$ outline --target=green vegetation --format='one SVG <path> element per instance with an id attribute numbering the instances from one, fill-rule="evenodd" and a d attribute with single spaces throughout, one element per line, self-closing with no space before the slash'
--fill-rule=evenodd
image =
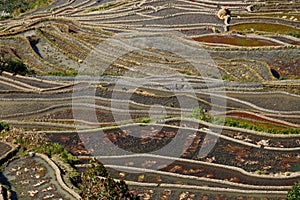
<path id="1" fill-rule="evenodd" d="M 297 183 L 293 186 L 292 191 L 291 189 L 288 193 L 288 197 L 287 195 L 288 200 L 299 200 L 300 198 L 300 182 Z"/>
<path id="2" fill-rule="evenodd" d="M 286 134 L 299 134 L 298 124 L 297 105 L 300 84 L 296 81 L 277 81 L 288 78 L 300 76 L 297 55 L 299 42 L 295 37 L 300 38 L 298 3 L 269 0 L 252 1 L 247 13 L 245 9 L 246 3 L 238 3 L 242 9 L 236 9 L 237 4 L 222 5 L 234 10 L 232 23 L 224 26 L 223 22 L 215 17 L 216 11 L 209 2 L 178 1 L 175 8 L 166 1 L 120 1 L 62 0 L 31 13 L 21 14 L 55 0 L 0 0 L 0 6 L 14 5 L 7 9 L 8 16 L 3 11 L 3 19 L 20 16 L 2 23 L 1 32 L 0 66 L 2 112 L 3 120 L 14 120 L 14 125 L 25 129 L 9 128 L 8 124 L 0 121 L 0 138 L 16 147 L 12 149 L 3 143 L 4 163 L 25 157 L 30 163 L 29 152 L 43 153 L 57 164 L 64 182 L 81 195 L 83 199 L 139 199 L 132 194 L 123 180 L 133 181 L 130 188 L 143 199 L 222 199 L 285 199 L 294 182 L 294 174 L 300 171 L 300 161 L 297 153 L 298 135 L 281 135 Z M 46 180 L 51 185 L 50 178 L 32 176 L 28 182 L 19 179 L 32 165 L 17 165 L 7 168 L 2 165 L 0 169 L 10 170 L 10 174 L 3 173 L 3 178 L 17 177 L 15 183 L 22 185 L 22 190 L 13 191 L 15 195 L 27 199 L 29 189 L 36 190 L 33 178 L 43 190 L 36 199 L 41 199 L 62 186 L 57 185 L 52 191 L 41 181 Z M 84 91 L 73 106 L 72 90 L 73 76 L 77 76 L 77 67 L 82 67 L 86 79 L 81 81 L 78 91 Z M 99 133 L 105 136 L 104 144 L 108 143 L 130 154 L 119 158 L 114 148 L 98 148 L 100 144 L 93 140 Z M 112 98 L 126 112 L 126 103 L 130 105 L 131 116 L 120 111 L 119 116 L 124 116 L 125 120 L 117 121 L 113 115 Z M 175 162 L 165 165 L 163 161 L 171 159 L 149 155 L 171 145 L 167 153 L 178 157 Z M 96 159 L 91 159 L 92 154 L 100 156 L 120 166 L 107 168 Z M 42 76 L 22 78 L 1 71 L 7 71 L 17 74 L 28 74 L 30 67 Z M 236 189 L 242 184 L 260 188 L 256 193 L 245 193 Z M 202 47 L 189 40 L 194 36 L 207 43 L 204 47 L 211 59 L 207 59 Z M 285 12 L 298 15 L 296 20 L 288 17 L 264 19 L 265 15 L 285 15 Z M 290 199 L 299 199 L 299 182 L 289 194 Z M 160 26 L 181 31 L 182 35 L 160 32 Z M 269 191 L 268 187 L 273 185 L 289 187 L 283 192 Z M 115 87 L 120 79 L 108 76 L 126 76 L 121 89 Z M 116 97 L 113 93 L 132 95 L 128 102 Z M 215 66 L 224 80 L 233 82 L 224 86 L 215 72 Z M 95 88 L 96 101 L 92 104 L 87 88 L 91 91 Z M 204 65 L 207 74 L 201 74 L 193 64 Z M 131 81 L 141 83 L 139 87 L 131 89 L 128 85 Z M 140 168 L 139 172 L 120 172 L 131 167 Z M 212 103 L 218 107 L 221 114 L 215 114 L 211 109 Z M 224 137 L 218 139 L 211 132 L 221 131 Z M 182 146 L 172 144 L 175 138 L 182 140 Z M 89 64 L 88 58 L 94 55 L 100 57 Z M 175 55 L 179 50 L 188 50 L 185 55 Z M 194 100 L 200 103 L 193 109 L 190 103 Z M 192 84 L 191 89 L 184 87 L 186 80 Z M 95 111 L 97 124 L 89 114 Z M 222 99 L 228 99 L 227 105 L 221 105 Z M 140 161 L 134 158 L 133 154 L 140 154 Z M 150 27 L 156 27 L 157 31 L 149 32 Z M 215 97 L 213 102 L 208 104 L 211 95 Z M 221 113 L 221 107 L 227 110 L 226 115 Z M 185 104 L 180 113 L 181 99 Z M 261 107 L 271 111 L 264 114 Z M 168 108 L 162 109 L 153 105 L 161 105 Z M 217 141 L 217 145 L 211 149 L 204 146 L 213 146 Z M 47 175 L 56 173 L 43 170 Z M 208 181 L 202 181 L 196 177 L 203 177 Z M 109 157 L 109 150 L 116 157 Z M 214 192 L 208 189 L 218 186 Z M 136 34 L 135 28 L 143 30 Z M 228 188 L 228 192 L 223 192 L 222 188 Z M 56 77 L 42 77 L 49 74 Z M 269 174 L 270 178 L 259 176 Z M 280 116 L 270 114 L 280 112 Z M 88 144 L 96 145 L 88 149 Z M 147 174 L 146 169 L 154 169 Z M 197 118 L 188 120 L 182 117 Z M 56 78 L 58 76 L 69 76 L 64 78 Z M 122 38 L 122 32 L 128 33 Z M 255 82 L 250 84 L 238 84 L 242 83 Z M 18 188 L 11 184 L 13 189 Z M 143 15 L 138 15 L 141 10 Z"/>
<path id="3" fill-rule="evenodd" d="M 295 37 L 299 37 L 300 35 L 300 30 L 289 26 L 279 24 L 275 24 L 257 23 L 246 23 L 244 24 L 239 24 L 231 26 L 230 27 L 230 31 L 236 31 L 244 33 L 252 33 L 257 31 L 260 32 L 264 32 L 273 33 L 290 35 Z"/>
<path id="4" fill-rule="evenodd" d="M 0 16 L 0 22 L 2 20 L 6 20 L 12 17 L 8 16 Z"/>
<path id="5" fill-rule="evenodd" d="M 124 199 L 133 200 L 138 198 L 129 192 L 128 186 L 126 184 L 123 180 L 119 181 L 115 181 L 110 175 L 104 166 L 96 158 L 92 158 L 90 162 L 90 166 L 86 170 L 85 172 L 81 173 L 80 182 L 79 187 L 81 191 L 81 195 L 83 199 L 92 199 L 115 200 L 119 200 Z"/>
<path id="6" fill-rule="evenodd" d="M 48 75 L 57 76 L 77 76 L 78 74 L 78 72 L 74 70 L 70 70 L 68 71 L 57 71 L 49 72 Z"/>
<path id="7" fill-rule="evenodd" d="M 25 64 L 24 64 L 22 60 L 10 60 L 8 63 L 8 64 L 6 68 L 6 70 L 10 72 L 23 74 L 27 73 L 27 68 Z"/>
<path id="8" fill-rule="evenodd" d="M 150 123 L 151 121 L 151 119 L 146 117 L 139 119 L 135 122 L 140 123 Z"/>
<path id="9" fill-rule="evenodd" d="M 51 145 L 42 145 L 38 148 L 36 150 L 37 152 L 45 154 L 51 157 L 55 155 L 59 155 L 61 159 L 65 162 L 71 164 L 69 165 L 73 165 L 78 162 L 78 159 L 67 151 L 64 147 L 64 146 L 57 143 L 51 143 Z"/>
<path id="10" fill-rule="evenodd" d="M 272 128 L 269 127 L 269 124 L 265 124 L 261 123 L 257 124 L 255 122 L 251 122 L 243 120 L 239 120 L 230 118 L 214 117 L 204 112 L 204 110 L 201 106 L 197 108 L 193 108 L 193 111 L 191 117 L 194 118 L 204 121 L 213 123 L 214 124 L 227 126 L 240 128 L 257 131 L 273 134 L 300 134 L 300 130 L 297 128 L 287 128 L 285 127 L 272 125 Z"/>
<path id="11" fill-rule="evenodd" d="M 211 120 L 211 116 L 205 113 L 203 107 L 199 106 L 201 107 L 193 108 L 193 110 L 191 116 L 193 118 L 195 118 L 203 121 L 210 122 Z"/>
<path id="12" fill-rule="evenodd" d="M 292 37 L 300 38 L 300 33 L 299 32 L 295 32 L 291 31 L 292 32 L 287 32 L 287 35 L 294 36 Z"/>
<path id="13" fill-rule="evenodd" d="M 107 4 L 94 8 L 89 9 L 87 12 L 91 12 L 103 10 L 106 10 L 113 7 L 120 5 L 120 3 L 107 3 Z"/>
<path id="14" fill-rule="evenodd" d="M 4 122 L 0 122 L 0 133 L 2 130 L 9 131 L 10 127 L 9 127 L 8 123 Z"/>
<path id="15" fill-rule="evenodd" d="M 6 61 L 1 59 L 0 62 L 0 72 L 5 71 L 10 72 L 14 74 L 19 74 L 23 75 L 30 74 L 34 74 L 34 71 L 28 69 L 25 64 L 24 64 L 22 60 L 18 59 L 14 59 L 8 60 Z"/>
<path id="16" fill-rule="evenodd" d="M 24 1 L 16 0 L 2 0 L 0 3 L 1 6 L 3 11 L 10 13 L 10 16 L 5 17 L 0 20 L 2 20 L 6 18 L 8 18 L 12 16 L 17 16 L 22 13 L 24 13 L 30 10 L 35 9 L 42 6 L 47 5 L 52 2 L 54 1 L 52 0 L 28 0 Z"/>
<path id="17" fill-rule="evenodd" d="M 227 74 L 222 76 L 222 80 L 229 81 L 233 81 L 234 79 L 231 75 Z"/>
<path id="18" fill-rule="evenodd" d="M 80 194 L 83 199 L 103 199 L 112 200 L 120 199 L 134 200 L 139 198 L 130 193 L 127 185 L 123 180 L 119 181 L 115 181 L 110 175 L 104 166 L 96 159 L 91 159 L 90 165 L 85 172 L 79 173 L 75 171 L 71 172 L 70 176 L 70 180 L 80 189 Z M 17 129 L 13 129 L 13 130 L 0 133 L 0 137 L 5 137 L 8 141 L 16 144 L 20 147 L 20 151 L 19 155 L 27 154 L 26 152 L 32 151 L 45 154 L 50 157 L 58 156 L 64 162 L 68 163 L 72 166 L 78 162 L 77 158 L 69 153 L 63 146 L 57 143 L 53 143 L 48 139 L 46 135 L 40 134 L 33 132 L 26 132 L 22 130 Z M 9 126 L 5 123 L 1 121 L 0 125 L 4 127 Z"/>
<path id="19" fill-rule="evenodd" d="M 295 128 L 271 128 L 265 127 L 261 125 L 257 125 L 253 123 L 245 121 L 228 118 L 225 118 L 224 125 L 227 126 L 242 128 L 250 130 L 258 131 L 263 132 L 274 134 L 300 134 L 300 133 L 299 129 Z M 218 121 L 217 117 L 215 120 L 214 118 L 214 122 L 216 122 Z"/>
<path id="20" fill-rule="evenodd" d="M 179 73 L 187 75 L 192 75 L 192 72 L 191 71 L 183 70 L 179 70 Z"/>
<path id="21" fill-rule="evenodd" d="M 75 164 L 78 161 L 76 157 L 71 154 L 61 145 L 57 143 L 52 143 L 46 135 L 42 134 L 38 134 L 35 132 L 25 132 L 24 130 L 14 129 L 11 130 L 7 129 L 7 131 L 0 134 L 0 137 L 5 137 L 10 142 L 16 144 L 20 147 L 20 152 L 24 152 L 25 153 L 31 151 L 39 153 L 45 154 L 50 157 L 57 155 L 65 162 L 70 164 L 71 165 Z M 6 124 L 5 122 L 4 125 Z"/>

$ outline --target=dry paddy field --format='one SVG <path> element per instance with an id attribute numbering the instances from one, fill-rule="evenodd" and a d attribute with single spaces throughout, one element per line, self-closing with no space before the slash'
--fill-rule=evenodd
<path id="1" fill-rule="evenodd" d="M 0 49 L 9 49 L 36 74 L 24 76 L 3 71 L 0 76 L 0 120 L 24 131 L 45 134 L 53 142 L 60 143 L 80 161 L 75 167 L 80 172 L 85 170 L 91 157 L 97 157 L 106 167 L 114 178 L 125 180 L 131 190 L 143 199 L 177 199 L 280 200 L 287 199 L 287 193 L 300 178 L 300 62 L 299 58 L 300 30 L 300 1 L 268 1 L 166 0 L 125 0 L 107 1 L 85 0 L 57 0 L 50 5 L 5 21 L 0 21 Z M 11 162 L 6 170 L 20 164 L 37 166 L 38 161 L 51 172 L 48 178 L 54 173 L 39 157 L 35 159 L 28 158 Z M 216 15 L 223 6 L 230 10 L 230 20 L 226 23 Z M 15 179 L 15 174 L 5 170 L 3 174 L 8 179 Z M 6 143 L 0 144 L 4 152 L 0 152 L 1 156 L 10 150 Z M 55 194 L 58 198 L 67 191 L 57 188 Z M 37 195 L 35 199 L 43 198 Z"/>

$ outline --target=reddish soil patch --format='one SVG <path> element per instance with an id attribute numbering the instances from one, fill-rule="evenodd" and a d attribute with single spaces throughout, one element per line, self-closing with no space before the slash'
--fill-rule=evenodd
<path id="1" fill-rule="evenodd" d="M 207 36 L 203 36 L 195 38 L 192 39 L 199 42 L 213 43 L 222 44 L 226 44 L 238 46 L 247 46 L 251 47 L 264 46 L 280 46 L 280 44 L 268 40 L 253 38 L 249 38 L 237 36 L 225 35 L 227 36 L 214 35 L 211 35 Z"/>
<path id="2" fill-rule="evenodd" d="M 299 128 L 295 126 L 290 126 L 286 124 L 282 123 L 272 120 L 267 119 L 262 117 L 260 117 L 256 115 L 249 113 L 241 112 L 242 111 L 238 112 L 232 112 L 225 114 L 228 116 L 234 116 L 241 117 L 249 119 L 252 119 L 256 121 L 265 122 L 274 124 L 282 126 L 288 127 Z"/>

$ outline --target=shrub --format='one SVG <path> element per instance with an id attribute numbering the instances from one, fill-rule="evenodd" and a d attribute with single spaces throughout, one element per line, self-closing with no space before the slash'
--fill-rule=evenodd
<path id="1" fill-rule="evenodd" d="M 289 32 L 286 34 L 294 37 L 299 38 L 300 38 L 300 34 L 296 32 Z"/>
<path id="2" fill-rule="evenodd" d="M 291 189 L 288 193 L 288 197 L 287 195 L 288 200 L 299 200 L 300 198 L 300 182 L 297 183 L 293 186 L 292 191 Z"/>
<path id="3" fill-rule="evenodd" d="M 0 21 L 9 19 L 10 18 L 12 17 L 10 16 L 0 16 Z"/>
<path id="4" fill-rule="evenodd" d="M 45 154 L 50 157 L 54 156 L 55 155 L 60 155 L 61 159 L 65 162 L 71 164 L 69 165 L 73 165 L 77 163 L 78 159 L 66 150 L 63 145 L 56 143 L 49 143 L 47 144 L 37 145 L 35 149 L 34 150 L 41 153 Z"/>
<path id="5" fill-rule="evenodd" d="M 228 81 L 232 81 L 233 80 L 232 76 L 227 74 L 228 75 L 223 75 L 222 78 L 222 80 Z"/>
<path id="6" fill-rule="evenodd" d="M 81 173 L 80 182 L 79 187 L 81 191 L 81 195 L 83 199 L 97 199 L 114 200 L 118 200 L 125 199 L 132 200 L 139 199 L 130 193 L 127 184 L 123 181 L 116 181 L 112 178 L 110 176 L 103 164 L 99 162 L 96 158 L 90 160 L 90 165 L 85 172 Z"/>
<path id="7" fill-rule="evenodd" d="M 10 127 L 9 127 L 8 123 L 4 122 L 0 122 L 0 131 L 5 130 L 5 131 L 9 131 Z"/>
<path id="8" fill-rule="evenodd" d="M 207 114 L 205 112 L 203 108 L 204 107 L 199 106 L 201 107 L 193 108 L 193 110 L 191 116 L 191 117 L 202 120 L 202 121 L 206 121 L 207 122 L 211 121 L 211 116 L 210 116 Z"/>
<path id="9" fill-rule="evenodd" d="M 149 118 L 145 118 L 147 117 L 143 118 L 139 120 L 141 124 L 142 123 L 150 123 L 151 119 Z"/>
<path id="10" fill-rule="evenodd" d="M 18 59 L 11 59 L 7 60 L 3 60 L 0 65 L 0 71 L 5 71 L 10 72 L 14 74 L 19 74 L 23 75 L 30 74 L 34 74 L 34 71 L 28 70 L 28 69 L 25 64 L 24 64 L 22 60 Z"/>

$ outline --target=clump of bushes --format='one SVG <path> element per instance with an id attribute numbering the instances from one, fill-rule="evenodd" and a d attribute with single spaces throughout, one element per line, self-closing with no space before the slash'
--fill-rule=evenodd
<path id="1" fill-rule="evenodd" d="M 29 70 L 26 65 L 25 65 L 21 59 L 14 58 L 10 59 L 5 58 L 1 57 L 0 60 L 0 73 L 4 71 L 10 72 L 14 74 L 14 75 L 18 74 L 23 75 L 29 74 L 33 74 L 36 73 L 32 70 Z"/>
<path id="2" fill-rule="evenodd" d="M 49 144 L 45 144 L 41 145 L 35 149 L 37 152 L 45 154 L 51 157 L 55 155 L 59 155 L 60 157 L 64 162 L 69 164 L 73 166 L 75 164 L 78 162 L 78 159 L 66 150 L 64 146 L 60 144 L 56 143 L 47 143 Z"/>
<path id="3" fill-rule="evenodd" d="M 0 122 L 0 132 L 4 130 L 7 131 L 9 131 L 10 128 L 8 123 L 4 122 Z"/>
<path id="4" fill-rule="evenodd" d="M 287 195 L 288 200 L 299 200 L 300 198 L 300 182 L 297 183 L 293 186 L 292 191 L 291 189 L 288 193 L 288 197 Z"/>
<path id="5" fill-rule="evenodd" d="M 151 119 L 147 117 L 143 117 L 145 118 L 138 119 L 137 122 L 140 123 L 150 123 L 151 121 Z"/>
<path id="6" fill-rule="evenodd" d="M 12 17 L 10 16 L 0 16 L 0 21 L 10 19 Z"/>
<path id="7" fill-rule="evenodd" d="M 296 32 L 289 32 L 286 34 L 294 37 L 299 38 L 300 38 L 300 34 Z"/>
<path id="8" fill-rule="evenodd" d="M 17 59 L 11 59 L 13 60 L 9 60 L 7 63 L 3 63 L 5 64 L 1 66 L 1 70 L 3 71 L 7 71 L 15 74 L 20 74 L 25 75 L 27 72 L 27 68 L 23 62 L 21 60 Z"/>
<path id="9" fill-rule="evenodd" d="M 191 116 L 192 117 L 203 121 L 210 122 L 212 118 L 211 117 L 211 116 L 205 113 L 205 109 L 204 108 L 200 106 L 201 107 L 193 108 L 193 110 Z"/>
<path id="10" fill-rule="evenodd" d="M 140 198 L 130 193 L 127 184 L 123 180 L 119 181 L 115 181 L 110 175 L 105 167 L 96 158 L 90 159 L 90 165 L 91 166 L 87 167 L 86 171 L 81 173 L 79 187 L 81 191 L 80 195 L 81 195 L 83 199 L 92 199 L 113 200 L 137 200 Z"/>

